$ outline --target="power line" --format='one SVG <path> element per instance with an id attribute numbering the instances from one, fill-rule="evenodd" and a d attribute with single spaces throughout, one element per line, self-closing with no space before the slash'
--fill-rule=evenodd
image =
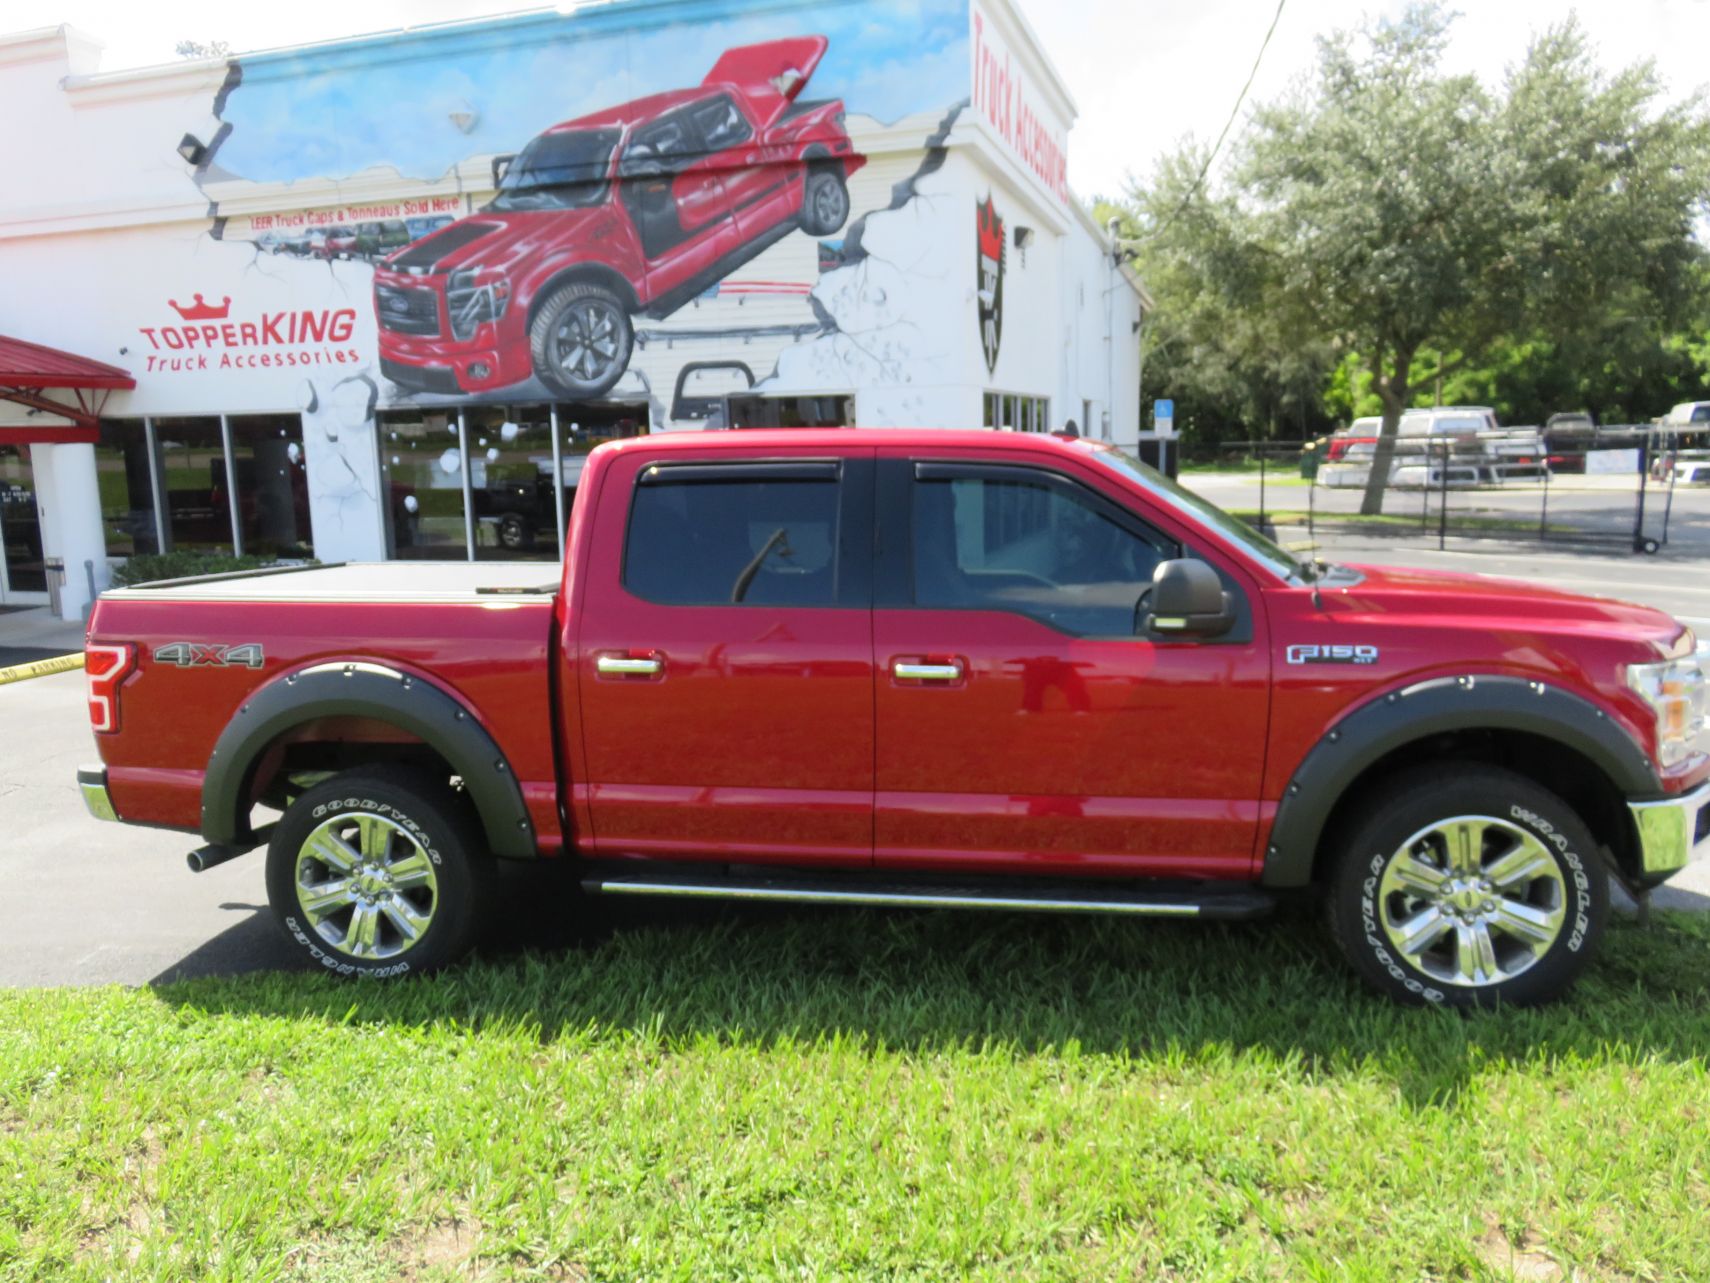
<path id="1" fill-rule="evenodd" d="M 1182 214 L 1200 188 L 1228 135 L 1252 86 L 1288 0 L 1279 0 L 1273 19 L 1265 35 L 1248 76 L 1216 141 L 1189 190 L 1168 217 L 1143 239 L 1148 241 L 1156 238 Z"/>

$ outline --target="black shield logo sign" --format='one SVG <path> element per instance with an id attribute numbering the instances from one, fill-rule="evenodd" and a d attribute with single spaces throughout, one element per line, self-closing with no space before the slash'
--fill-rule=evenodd
<path id="1" fill-rule="evenodd" d="M 977 208 L 977 306 L 983 352 L 989 373 L 994 373 L 1001 339 L 1004 265 L 1006 257 L 1006 239 L 1003 219 L 998 216 L 990 193 Z"/>

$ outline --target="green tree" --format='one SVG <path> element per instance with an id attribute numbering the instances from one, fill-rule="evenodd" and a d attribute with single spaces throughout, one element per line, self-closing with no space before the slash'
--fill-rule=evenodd
<path id="1" fill-rule="evenodd" d="M 1436 5 L 1420 5 L 1357 36 L 1343 32 L 1320 41 L 1318 73 L 1286 100 L 1258 110 L 1236 179 L 1255 208 L 1260 237 L 1275 258 L 1280 290 L 1293 314 L 1313 318 L 1316 330 L 1363 357 L 1382 408 L 1382 426 L 1361 512 L 1381 512 L 1398 423 L 1414 392 L 1415 363 L 1423 350 L 1477 352 L 1524 320 L 1525 266 L 1509 249 L 1511 187 L 1495 136 L 1496 106 L 1474 77 L 1440 74 L 1449 20 Z"/>
<path id="2" fill-rule="evenodd" d="M 1327 344 L 1292 332 L 1275 300 L 1274 259 L 1253 234 L 1247 214 L 1235 198 L 1210 195 L 1198 181 L 1205 159 L 1203 151 L 1190 148 L 1162 160 L 1150 185 L 1132 189 L 1124 206 L 1098 205 L 1099 220 L 1119 216 L 1124 241 L 1133 245 L 1136 265 L 1157 303 L 1144 338 L 1146 384 L 1174 398 L 1179 428 L 1189 441 L 1240 436 L 1303 437 L 1326 427 L 1320 390 L 1334 358 Z"/>
<path id="3" fill-rule="evenodd" d="M 1441 69 L 1451 18 L 1437 3 L 1419 3 L 1396 20 L 1321 39 L 1316 69 L 1281 100 L 1256 110 L 1226 178 L 1203 185 L 1204 153 L 1189 146 L 1160 164 L 1152 182 L 1126 203 L 1142 270 L 1157 300 L 1147 378 L 1185 403 L 1214 400 L 1264 423 L 1289 396 L 1301 400 L 1300 422 L 1379 409 L 1383 424 L 1362 511 L 1380 512 L 1402 411 L 1441 390 L 1539 421 L 1549 409 L 1588 408 L 1606 417 L 1647 418 L 1703 370 L 1708 270 L 1695 230 L 1710 193 L 1710 126 L 1699 98 L 1667 105 L 1649 63 L 1603 75 L 1573 18 L 1540 34 L 1495 90 Z"/>

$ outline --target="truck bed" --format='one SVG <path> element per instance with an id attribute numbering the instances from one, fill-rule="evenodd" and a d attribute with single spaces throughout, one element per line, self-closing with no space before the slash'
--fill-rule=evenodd
<path id="1" fill-rule="evenodd" d="M 364 662 L 423 677 L 465 705 L 503 752 L 526 799 L 542 850 L 555 850 L 560 839 L 551 730 L 553 633 L 560 569 L 557 563 L 488 563 L 415 561 L 302 567 L 172 580 L 104 592 L 92 620 L 92 641 L 133 645 L 137 666 L 119 691 L 120 730 L 102 745 L 113 799 L 121 814 L 136 821 L 195 830 L 200 825 L 203 781 L 217 739 L 255 691 L 286 674 L 329 663 Z M 360 726 L 327 732 L 333 740 L 374 735 Z"/>
<path id="2" fill-rule="evenodd" d="M 552 594 L 557 590 L 560 571 L 558 563 L 523 562 L 397 561 L 368 563 L 350 563 L 201 577 L 109 590 L 102 599 L 192 600 L 203 602 L 261 602 L 437 603 L 491 600 L 493 596 Z"/>

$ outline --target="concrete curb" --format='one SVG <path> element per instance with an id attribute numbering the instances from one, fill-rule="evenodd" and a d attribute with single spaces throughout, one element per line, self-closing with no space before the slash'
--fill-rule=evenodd
<path id="1" fill-rule="evenodd" d="M 0 669 L 0 685 L 25 680 L 31 678 L 75 670 L 84 667 L 85 657 L 82 652 Z"/>

